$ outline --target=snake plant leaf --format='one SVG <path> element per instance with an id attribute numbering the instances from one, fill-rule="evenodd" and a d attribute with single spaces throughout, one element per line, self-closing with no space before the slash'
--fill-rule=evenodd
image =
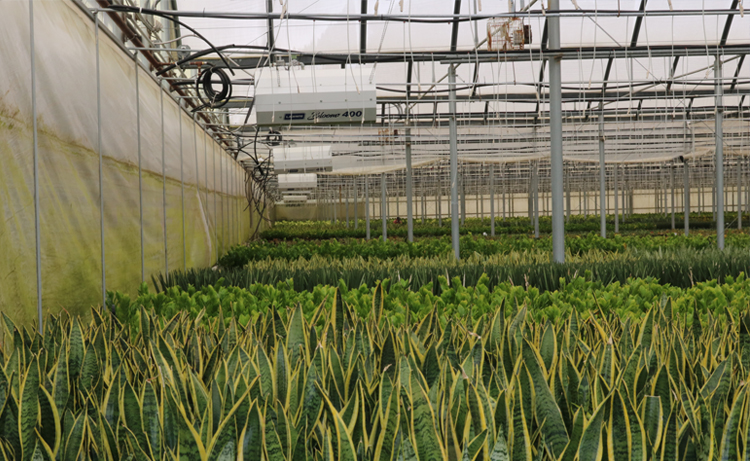
<path id="1" fill-rule="evenodd" d="M 505 300 L 503 299 L 500 305 L 497 309 L 492 319 L 489 335 L 487 339 L 487 347 L 488 351 L 499 356 L 501 355 L 501 350 L 503 343 L 503 338 L 505 331 Z"/>
<path id="2" fill-rule="evenodd" d="M 69 342 L 68 367 L 71 379 L 75 381 L 78 377 L 83 363 L 85 349 L 84 344 L 83 335 L 80 324 L 77 317 L 72 321 L 69 337 Z"/>
<path id="3" fill-rule="evenodd" d="M 473 461 L 477 459 L 486 459 L 486 455 L 479 455 L 484 452 L 482 450 L 486 445 L 487 433 L 487 429 L 484 429 L 478 434 L 468 443 L 466 445 L 463 458 L 464 460 Z M 430 458 L 437 460 L 442 458 Z"/>
<path id="4" fill-rule="evenodd" d="M 65 442 L 65 447 L 62 458 L 62 461 L 76 461 L 83 448 L 83 439 L 86 423 L 86 418 L 85 414 L 81 414 L 73 421 L 69 433 Z"/>
<path id="5" fill-rule="evenodd" d="M 276 391 L 275 395 L 277 400 L 281 402 L 286 406 L 288 403 L 288 389 L 289 373 L 285 350 L 283 344 L 279 344 L 276 348 L 275 375 L 275 379 Z"/>
<path id="6" fill-rule="evenodd" d="M 336 459 L 340 461 L 356 461 L 356 450 L 345 423 L 329 398 L 323 393 L 323 397 L 334 423 L 336 434 L 336 445 L 338 448 L 338 455 Z"/>
<path id="7" fill-rule="evenodd" d="M 664 423 L 663 412 L 660 397 L 652 396 L 646 396 L 642 403 L 642 419 L 644 423 L 648 446 L 650 452 L 654 453 L 658 450 L 662 435 Z"/>
<path id="8" fill-rule="evenodd" d="M 400 418 L 400 405 L 398 392 L 391 392 L 387 398 L 384 411 L 381 415 L 381 423 L 383 428 L 378 439 L 372 459 L 375 461 L 390 461 L 392 458 L 398 426 Z M 382 379 L 391 381 L 385 374 Z M 383 400 L 381 400 L 381 405 L 383 404 Z"/>
<path id="9" fill-rule="evenodd" d="M 48 446 L 53 447 L 52 451 L 57 453 L 61 439 L 61 430 L 59 413 L 52 397 L 44 387 L 39 386 L 39 403 L 41 427 L 39 432 L 40 436 Z"/>
<path id="10" fill-rule="evenodd" d="M 286 345 L 289 357 L 290 364 L 296 364 L 300 358 L 301 355 L 307 348 L 305 333 L 304 315 L 302 310 L 302 306 L 298 303 L 292 314 L 289 324 Z"/>
<path id="11" fill-rule="evenodd" d="M 648 351 L 651 347 L 654 327 L 654 310 L 653 308 L 648 311 L 645 320 L 642 324 L 637 343 L 637 345 L 640 345 L 644 351 Z"/>
<path id="12" fill-rule="evenodd" d="M 569 441 L 562 455 L 558 459 L 561 461 L 574 461 L 576 454 L 577 454 L 584 428 L 584 411 L 579 409 L 573 417 L 573 423 L 570 435 Z"/>
<path id="13" fill-rule="evenodd" d="M 539 352 L 530 344 L 525 339 L 522 352 L 525 366 L 534 388 L 536 419 L 542 423 L 541 429 L 553 457 L 558 458 L 563 452 L 569 440 L 568 434 L 559 408 L 550 390 L 540 363 L 542 362 Z"/>
<path id="14" fill-rule="evenodd" d="M 55 405 L 59 411 L 64 411 L 68 402 L 69 394 L 69 362 L 65 348 L 61 352 L 56 365 L 53 392 Z"/>
<path id="15" fill-rule="evenodd" d="M 719 453 L 719 460 L 724 461 L 736 460 L 740 459 L 740 452 L 738 448 L 738 441 L 740 437 L 739 433 L 742 423 L 742 417 L 743 409 L 746 404 L 746 388 L 744 388 L 737 394 L 724 427 L 724 431 L 722 436 Z"/>
<path id="16" fill-rule="evenodd" d="M 602 442 L 602 424 L 604 419 L 605 407 L 608 406 L 608 402 L 604 401 L 598 407 L 584 429 L 579 443 L 578 454 L 579 461 L 601 461 L 603 451 Z"/>
<path id="17" fill-rule="evenodd" d="M 95 351 L 93 347 L 89 347 L 85 353 L 80 376 L 79 380 L 80 388 L 83 392 L 88 393 L 99 379 L 99 366 Z"/>
<path id="18" fill-rule="evenodd" d="M 30 460 L 33 452 L 36 441 L 35 431 L 39 418 L 39 401 L 38 397 L 39 381 L 39 373 L 38 362 L 35 358 L 30 364 L 28 370 L 21 383 L 18 427 L 18 432 L 21 444 L 21 451 L 19 459 L 26 461 Z"/>
<path id="19" fill-rule="evenodd" d="M 609 419 L 607 423 L 607 441 L 608 459 L 620 459 L 624 460 L 629 458 L 629 454 L 632 452 L 633 438 L 628 414 L 626 409 L 626 405 L 621 395 L 618 391 L 614 391 L 610 399 Z"/>
<path id="20" fill-rule="evenodd" d="M 260 373 L 261 390 L 262 394 L 265 399 L 271 398 L 274 394 L 274 389 L 275 385 L 274 380 L 274 375 L 271 364 L 265 352 L 263 347 L 257 347 L 257 360 Z"/>
<path id="21" fill-rule="evenodd" d="M 545 372 L 551 370 L 554 361 L 558 354 L 558 351 L 556 335 L 552 324 L 548 321 L 545 327 L 541 342 L 540 351 L 541 358 L 545 368 Z"/>
<path id="22" fill-rule="evenodd" d="M 144 386 L 142 397 L 141 419 L 143 430 L 146 436 L 152 459 L 157 458 L 161 450 L 161 420 L 160 416 L 161 412 L 157 395 L 152 383 L 148 382 Z M 143 451 L 148 451 L 145 447 Z"/>
<path id="23" fill-rule="evenodd" d="M 208 450 L 208 461 L 232 461 L 237 459 L 237 446 L 236 442 L 237 438 L 237 431 L 234 416 L 241 406 L 243 399 L 247 397 L 246 393 L 226 414 L 214 435 Z"/>
<path id="24" fill-rule="evenodd" d="M 20 459 L 22 454 L 21 443 L 19 436 L 19 418 L 18 405 L 14 396 L 10 394 L 5 402 L 5 404 L 0 413 L 0 440 L 5 441 L 8 445 L 9 450 L 16 459 Z"/>
<path id="25" fill-rule="evenodd" d="M 240 442 L 237 459 L 244 461 L 253 461 L 261 459 L 264 442 L 263 438 L 264 430 L 260 413 L 257 402 L 254 402 L 251 407 L 245 424 L 239 438 Z"/>
<path id="26" fill-rule="evenodd" d="M 519 381 L 515 380 L 518 385 L 514 402 L 512 415 L 513 423 L 513 431 L 511 451 L 513 461 L 531 461 L 532 457 L 530 436 L 524 412 L 524 406 L 522 403 L 522 390 Z"/>
<path id="27" fill-rule="evenodd" d="M 206 451 L 200 435 L 196 430 L 191 420 L 188 416 L 182 403 L 177 403 L 177 420 L 179 435 L 178 455 L 180 461 L 186 461 L 190 460 L 199 461 L 206 461 L 207 457 Z"/>
<path id="28" fill-rule="evenodd" d="M 121 405 L 120 412 L 124 418 L 125 425 L 133 434 L 141 450 L 145 451 L 149 450 L 149 444 L 143 429 L 141 413 L 142 405 L 131 384 L 129 382 L 124 386 L 121 398 Z"/>
<path id="29" fill-rule="evenodd" d="M 678 435 L 677 418 L 676 411 L 673 411 L 670 415 L 665 425 L 664 438 L 661 444 L 661 461 L 677 461 L 679 456 L 678 443 L 677 439 Z M 735 435 L 733 453 L 737 455 L 736 436 L 736 432 Z M 737 459 L 736 457 L 734 458 L 726 458 L 729 459 Z"/>

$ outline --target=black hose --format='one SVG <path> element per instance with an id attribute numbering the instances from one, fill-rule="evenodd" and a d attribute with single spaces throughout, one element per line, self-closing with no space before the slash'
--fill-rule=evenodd
<path id="1" fill-rule="evenodd" d="M 230 78 L 222 69 L 211 67 L 203 71 L 197 79 L 196 90 L 199 95 L 202 88 L 208 102 L 204 102 L 204 107 L 217 108 L 224 106 L 228 102 L 232 95 L 232 84 Z M 217 92 L 213 89 L 212 83 L 212 79 L 214 75 L 218 76 L 222 85 L 221 91 Z"/>
<path id="2" fill-rule="evenodd" d="M 189 30 L 198 37 L 208 44 L 211 49 L 218 54 L 220 58 L 234 76 L 234 72 L 222 53 L 207 39 L 201 34 L 193 28 L 182 22 L 173 15 L 156 10 L 136 7 L 132 7 L 121 5 L 111 5 L 107 8 L 114 11 L 118 11 L 144 14 L 148 14 L 165 18 L 174 22 Z"/>

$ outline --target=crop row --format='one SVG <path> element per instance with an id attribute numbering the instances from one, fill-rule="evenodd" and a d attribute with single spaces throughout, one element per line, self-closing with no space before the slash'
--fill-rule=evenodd
<path id="1" fill-rule="evenodd" d="M 531 251 L 515 252 L 505 255 L 482 256 L 476 254 L 458 261 L 451 256 L 428 258 L 401 257 L 389 259 L 370 259 L 356 258 L 334 259 L 315 256 L 309 260 L 273 259 L 249 262 L 244 268 L 224 269 L 192 269 L 161 274 L 153 282 L 161 291 L 172 286 L 179 286 L 186 290 L 189 285 L 199 287 L 216 284 L 221 278 L 230 286 L 247 287 L 255 283 L 270 284 L 291 280 L 296 290 L 311 290 L 318 285 L 337 285 L 341 279 L 349 286 L 373 286 L 381 279 L 406 279 L 414 289 L 431 284 L 435 290 L 439 289 L 438 278 L 442 276 L 451 279 L 458 277 L 467 285 L 474 285 L 485 273 L 489 280 L 489 287 L 508 281 L 516 285 L 532 285 L 543 291 L 559 289 L 561 279 L 570 280 L 576 276 L 588 273 L 592 279 L 604 283 L 618 282 L 623 283 L 629 278 L 655 277 L 660 283 L 687 288 L 696 282 L 712 280 L 722 281 L 729 276 L 737 277 L 741 272 L 750 273 L 750 252 L 745 248 L 730 248 L 723 251 L 713 248 L 703 250 L 677 249 L 650 251 L 627 250 L 621 253 L 610 253 L 594 250 L 578 255 L 568 253 L 565 264 L 551 263 L 549 252 Z"/>
<path id="2" fill-rule="evenodd" d="M 261 238 L 269 240 L 281 240 L 304 239 L 320 240 L 334 238 L 366 238 L 365 221 L 359 220 L 356 230 L 353 219 L 348 227 L 342 220 L 334 224 L 324 221 L 283 222 L 275 223 L 273 227 L 262 232 Z M 671 230 L 671 218 L 661 214 L 638 214 L 620 220 L 619 230 L 624 232 L 666 230 Z M 496 233 L 501 235 L 514 234 L 529 234 L 534 232 L 534 225 L 528 217 L 517 217 L 502 219 L 496 217 Z M 427 219 L 424 224 L 419 220 L 414 220 L 414 235 L 419 237 L 451 235 L 450 219 L 442 219 L 442 227 L 436 219 Z M 600 228 L 599 215 L 582 216 L 576 215 L 569 218 L 565 225 L 567 233 L 581 233 L 598 232 Z M 460 228 L 460 234 L 490 234 L 490 218 L 467 218 Z M 690 213 L 690 229 L 715 229 L 715 223 L 710 213 Z M 402 224 L 395 224 L 391 219 L 387 224 L 388 236 L 405 238 L 407 234 L 407 226 L 402 216 Z M 551 218 L 543 215 L 540 219 L 540 232 L 551 233 Z M 375 238 L 381 235 L 382 229 L 379 220 L 371 225 L 371 237 Z M 614 232 L 614 216 L 610 215 L 607 219 L 607 232 Z M 725 222 L 730 223 L 736 220 L 736 213 L 725 213 Z M 682 223 L 683 215 L 676 215 L 677 227 Z M 750 224 L 746 215 L 743 219 Z"/>
<path id="3" fill-rule="evenodd" d="M 300 258 L 307 259 L 319 256 L 335 259 L 351 258 L 355 257 L 385 259 L 401 256 L 418 257 L 432 257 L 452 254 L 452 245 L 449 237 L 423 238 L 412 243 L 401 240 L 389 240 L 385 242 L 381 240 L 327 240 L 321 241 L 301 240 L 274 242 L 260 240 L 233 247 L 218 262 L 224 268 L 241 267 L 251 261 L 261 261 L 269 258 L 274 259 L 296 260 Z M 607 239 L 595 234 L 567 236 L 566 240 L 566 248 L 571 254 L 576 255 L 593 250 L 599 250 L 609 252 L 622 252 L 627 249 L 650 250 L 685 248 L 705 249 L 716 245 L 716 236 L 694 234 L 686 237 L 682 234 L 613 236 Z M 476 253 L 485 256 L 524 251 L 552 251 L 552 240 L 549 236 L 536 239 L 526 236 L 513 235 L 494 239 L 470 236 L 462 236 L 460 240 L 461 255 L 464 259 Z M 730 232 L 726 237 L 726 246 L 750 248 L 750 235 L 738 232 Z"/>
<path id="4" fill-rule="evenodd" d="M 687 312 L 689 327 L 673 301 L 667 298 L 636 319 L 599 308 L 594 315 L 571 314 L 556 321 L 536 321 L 525 304 L 502 303 L 496 311 L 443 323 L 434 308 L 418 322 L 396 327 L 388 320 L 382 284 L 371 300 L 369 317 L 359 317 L 335 291 L 330 308 L 323 305 L 307 316 L 302 306 L 272 309 L 243 326 L 232 317 L 178 314 L 168 319 L 139 307 L 134 322 L 123 325 L 106 311 L 95 310 L 87 324 L 65 316 L 47 318 L 43 333 L 16 327 L 5 317 L 9 348 L 0 355 L 0 456 L 7 460 L 270 460 L 299 461 L 442 460 L 548 460 L 747 459 L 749 446 L 747 376 L 750 371 L 750 339 L 747 306 L 741 312 L 723 311 L 720 318 L 707 311 L 701 321 L 698 311 Z"/>
<path id="5" fill-rule="evenodd" d="M 331 310 L 336 298 L 342 298 L 352 313 L 364 319 L 372 318 L 374 298 L 382 297 L 383 309 L 378 314 L 395 326 L 418 322 L 431 315 L 436 315 L 443 325 L 452 320 L 475 321 L 483 316 L 492 314 L 506 304 L 527 306 L 532 317 L 537 321 L 566 319 L 575 311 L 585 319 L 593 313 L 614 313 L 621 318 L 638 318 L 654 304 L 667 297 L 671 298 L 675 315 L 688 316 L 696 308 L 703 317 L 708 313 L 718 318 L 729 310 L 735 315 L 750 302 L 750 282 L 743 273 L 736 278 L 729 277 L 721 285 L 715 281 L 700 282 L 686 289 L 662 284 L 652 278 L 635 278 L 608 284 L 591 280 L 589 274 L 568 281 L 561 280 L 559 290 L 541 291 L 537 287 L 503 282 L 490 287 L 486 274 L 473 285 L 464 284 L 458 277 L 451 280 L 439 276 L 439 291 L 428 285 L 412 289 L 407 280 L 386 280 L 372 287 L 357 285 L 349 287 L 341 281 L 338 285 L 319 285 L 310 290 L 296 290 L 290 280 L 273 285 L 254 284 L 244 288 L 225 286 L 221 283 L 200 287 L 172 287 L 161 293 L 150 292 L 144 283 L 135 299 L 121 293 L 110 293 L 108 304 L 122 323 L 136 325 L 141 306 L 167 319 L 184 312 L 192 318 L 204 315 L 210 318 L 222 314 L 226 319 L 235 318 L 243 327 L 273 312 L 300 305 L 306 320 L 312 319 L 320 308 Z"/>

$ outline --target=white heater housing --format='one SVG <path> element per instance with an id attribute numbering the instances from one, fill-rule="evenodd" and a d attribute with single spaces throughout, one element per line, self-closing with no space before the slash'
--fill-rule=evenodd
<path id="1" fill-rule="evenodd" d="M 276 66 L 263 73 L 261 78 L 256 81 L 254 105 L 259 126 L 287 125 L 310 125 L 355 124 L 376 121 L 376 89 L 374 83 L 368 83 L 372 68 L 368 65 L 353 65 L 343 69 L 323 69 L 306 66 L 293 65 L 285 67 Z"/>
<path id="2" fill-rule="evenodd" d="M 332 167 L 332 163 L 331 146 L 311 146 L 293 147 L 284 146 L 278 147 L 272 149 L 274 169 L 277 173 L 305 173 L 325 171 L 331 171 Z"/>

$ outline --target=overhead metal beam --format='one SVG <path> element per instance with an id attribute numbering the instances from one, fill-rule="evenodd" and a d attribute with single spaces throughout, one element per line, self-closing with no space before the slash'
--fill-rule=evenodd
<path id="1" fill-rule="evenodd" d="M 367 22 L 365 18 L 360 21 L 360 53 L 364 55 L 367 51 L 366 44 L 367 46 Z M 361 12 L 364 16 L 367 12 L 368 4 L 368 0 L 361 0 Z"/>
<path id="2" fill-rule="evenodd" d="M 639 15 L 636 19 L 631 42 L 630 47 L 633 48 L 637 46 L 639 34 L 643 19 L 643 15 Z M 645 12 L 646 5 L 648 0 L 641 0 L 640 6 L 638 12 Z"/>
<path id="3" fill-rule="evenodd" d="M 451 52 L 455 52 L 457 49 L 458 31 L 459 23 L 458 19 L 454 19 L 452 26 L 451 37 L 451 43 L 450 48 Z M 454 13 L 453 11 L 454 17 L 460 14 L 461 4 L 461 0 L 454 0 Z"/>
<path id="4" fill-rule="evenodd" d="M 731 28 L 734 19 L 734 15 L 728 15 L 725 24 L 720 42 L 720 46 L 726 45 Z M 732 0 L 731 10 L 736 10 L 739 4 L 739 0 Z"/>
<path id="5" fill-rule="evenodd" d="M 623 47 L 605 47 L 561 48 L 557 55 L 560 60 L 579 60 L 608 59 L 614 55 L 618 58 L 657 58 L 681 56 L 733 56 L 750 54 L 750 44 L 720 46 L 684 45 L 677 48 L 670 45 L 631 48 Z M 443 51 L 410 53 L 409 58 L 415 62 L 440 62 L 444 64 L 455 63 L 499 62 L 540 61 L 544 60 L 546 51 L 534 49 L 514 50 L 501 53 L 478 50 L 470 54 L 465 52 L 449 52 Z M 367 53 L 363 54 L 307 53 L 292 51 L 297 57 L 298 62 L 308 65 L 321 65 L 340 65 L 349 62 L 360 62 L 364 64 L 381 63 L 404 63 L 404 53 Z M 268 66 L 265 54 L 259 53 L 254 56 L 232 56 L 233 69 L 254 69 L 260 66 Z M 202 62 L 220 68 L 227 67 L 218 57 L 201 57 Z M 196 68 L 197 64 L 184 65 L 183 68 Z"/>
<path id="6" fill-rule="evenodd" d="M 269 15 L 267 19 L 267 45 L 269 53 L 269 63 L 273 63 L 273 52 L 275 48 L 275 38 L 273 30 L 274 28 L 274 21 L 272 16 L 273 10 L 273 0 L 266 0 L 266 10 Z"/>
<path id="7" fill-rule="evenodd" d="M 746 55 L 741 55 L 738 61 L 737 67 L 731 84 L 730 87 L 730 91 L 732 91 L 736 88 L 740 72 L 745 59 Z"/>
<path id="8" fill-rule="evenodd" d="M 674 59 L 671 69 L 670 77 L 668 82 L 667 83 L 666 87 L 666 91 L 669 92 L 674 82 L 673 80 L 675 75 L 680 56 L 676 56 Z"/>

